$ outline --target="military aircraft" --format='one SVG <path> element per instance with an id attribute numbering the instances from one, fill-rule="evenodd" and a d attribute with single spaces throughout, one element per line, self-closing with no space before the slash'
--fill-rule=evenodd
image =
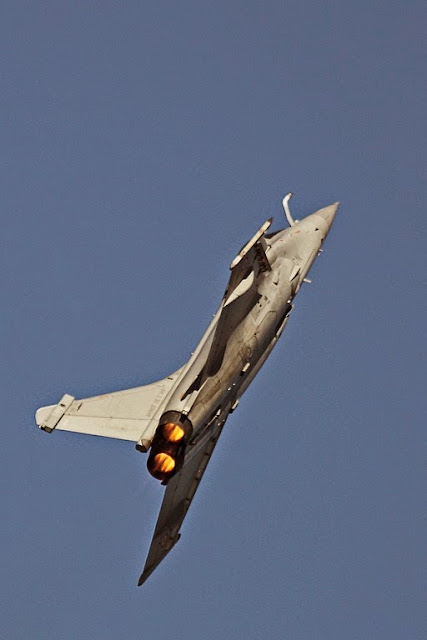
<path id="1" fill-rule="evenodd" d="M 276 343 L 287 323 L 293 307 L 293 301 L 315 260 L 332 225 L 339 203 L 325 207 L 299 221 L 293 219 L 289 207 L 290 192 L 283 200 L 283 207 L 290 227 L 267 234 L 273 219 L 266 221 L 230 264 L 231 275 L 218 310 L 192 355 L 184 366 L 164 379 L 148 385 L 80 400 L 66 393 L 57 404 L 40 408 L 36 414 L 36 421 L 41 429 L 49 433 L 56 429 L 134 441 L 139 452 L 149 452 L 147 463 L 149 473 L 161 482 L 166 488 L 147 559 L 138 584 L 142 585 L 181 537 L 179 531 L 228 416 L 236 409 L 240 398 L 260 369 Z"/>

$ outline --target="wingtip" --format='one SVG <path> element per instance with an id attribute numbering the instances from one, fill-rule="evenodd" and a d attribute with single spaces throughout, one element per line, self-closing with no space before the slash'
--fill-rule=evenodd
<path id="1" fill-rule="evenodd" d="M 38 426 L 41 427 L 56 405 L 51 405 L 47 406 L 41 407 L 36 411 L 35 416 L 35 421 Z"/>
<path id="2" fill-rule="evenodd" d="M 143 585 L 149 577 L 153 571 L 155 567 L 153 567 L 149 569 L 145 569 L 139 578 L 137 585 L 139 587 Z"/>

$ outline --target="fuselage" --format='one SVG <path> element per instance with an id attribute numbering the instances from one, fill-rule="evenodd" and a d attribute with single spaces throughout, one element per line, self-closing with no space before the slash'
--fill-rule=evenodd
<path id="1" fill-rule="evenodd" d="M 185 455 L 191 455 L 191 447 L 197 449 L 204 444 L 211 424 L 223 418 L 224 422 L 229 413 L 236 407 L 240 397 L 258 372 L 282 333 L 292 309 L 292 302 L 315 259 L 330 228 L 338 205 L 331 205 L 309 216 L 290 227 L 264 237 L 265 241 L 265 253 L 269 267 L 250 271 L 231 294 L 226 290 L 219 309 L 188 362 L 183 368 L 165 404 L 163 415 L 178 416 L 189 426 Z M 218 343 L 222 344 L 219 355 L 214 354 Z M 160 418 L 159 428 L 169 419 Z M 221 335 L 221 321 L 224 325 L 225 337 Z M 227 314 L 227 323 L 222 321 Z M 210 371 L 205 371 L 207 365 Z"/>

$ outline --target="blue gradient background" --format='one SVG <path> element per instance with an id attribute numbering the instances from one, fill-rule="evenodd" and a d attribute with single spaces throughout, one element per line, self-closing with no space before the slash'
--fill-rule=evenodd
<path id="1" fill-rule="evenodd" d="M 1 128 L 2 306 L 1 569 L 1 638 L 249 639 L 422 640 L 427 635 L 425 468 L 426 364 L 425 58 L 426 3 L 376 0 L 369 2 L 130 2 L 4 2 L 0 10 L 2 53 Z M 33 418 L 36 407 L 56 402 L 65 391 L 81 397 L 147 383 L 171 373 L 187 359 L 215 311 L 227 281 L 229 261 L 266 218 L 274 214 L 276 228 L 284 223 L 280 200 L 291 189 L 293 213 L 298 218 L 336 200 L 343 202 L 324 251 L 312 270 L 313 285 L 304 287 L 282 340 L 228 422 L 185 523 L 181 541 L 142 589 L 136 588 L 164 490 L 146 473 L 145 460 L 129 443 L 56 432 L 49 437 L 37 430 Z"/>

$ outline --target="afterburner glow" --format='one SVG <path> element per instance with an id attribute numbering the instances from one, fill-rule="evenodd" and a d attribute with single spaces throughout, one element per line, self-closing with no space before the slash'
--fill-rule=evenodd
<path id="1" fill-rule="evenodd" d="M 184 437 L 185 433 L 183 429 L 179 425 L 172 423 L 166 423 L 162 428 L 163 434 L 166 439 L 170 442 L 174 443 L 180 441 Z"/>
<path id="2" fill-rule="evenodd" d="M 169 455 L 165 453 L 161 452 L 154 456 L 153 465 L 152 469 L 154 473 L 162 473 L 169 474 L 174 470 L 175 466 L 175 460 Z"/>

